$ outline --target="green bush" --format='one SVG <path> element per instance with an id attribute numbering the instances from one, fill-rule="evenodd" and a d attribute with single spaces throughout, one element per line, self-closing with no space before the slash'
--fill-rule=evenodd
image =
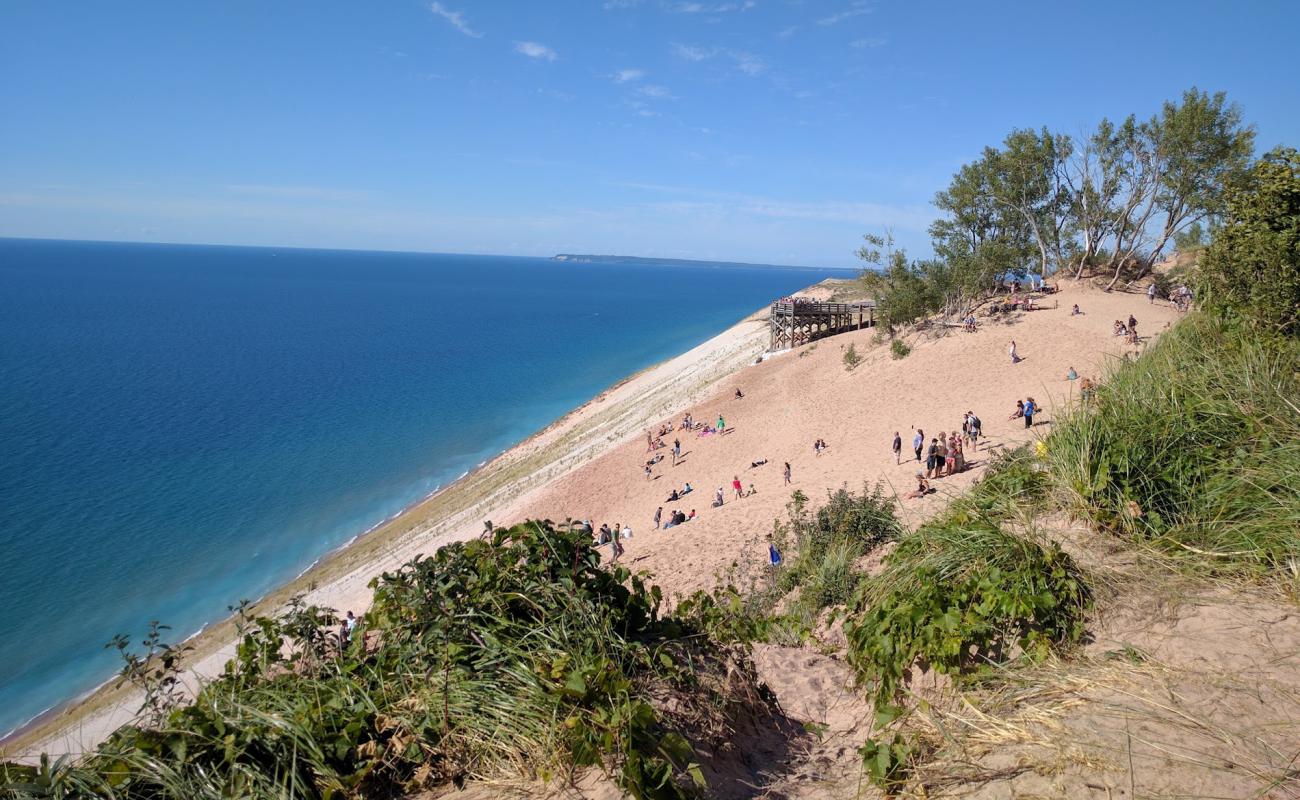
<path id="1" fill-rule="evenodd" d="M 850 343 L 843 355 L 843 360 L 846 370 L 850 371 L 860 364 L 863 359 L 856 351 L 854 344 Z"/>
<path id="2" fill-rule="evenodd" d="M 1271 337 L 1195 314 L 1165 335 L 1141 358 L 1116 370 L 1087 403 L 1059 420 L 1047 442 L 1047 460 L 1054 482 L 1068 507 L 1101 528 L 1188 555 L 1218 571 L 1283 572 L 1300 561 L 1300 389 L 1300 343 Z"/>
<path id="3" fill-rule="evenodd" d="M 925 526 L 904 540 L 887 561 L 885 573 L 863 585 L 845 629 L 849 644 L 849 660 L 861 681 L 869 686 L 878 709 L 891 706 L 915 663 L 952 676 L 981 672 L 981 667 L 1001 663 L 1015 656 L 1042 659 L 1054 647 L 1078 641 L 1082 637 L 1084 613 L 1091 599 L 1087 584 L 1073 560 L 1055 544 L 1043 545 L 1005 532 L 985 518 L 965 525 L 945 518 Z"/>
<path id="4" fill-rule="evenodd" d="M 431 785 L 480 778 L 552 778 L 586 765 L 610 769 L 626 792 L 637 798 L 683 797 L 697 793 L 702 777 L 687 739 L 667 723 L 650 703 L 651 693 L 690 692 L 711 645 L 688 625 L 659 618 L 660 595 L 623 568 L 603 569 L 588 536 L 533 523 L 496 531 L 491 540 L 450 545 L 375 580 L 375 603 L 345 651 L 320 634 L 327 610 L 297 606 L 286 617 L 245 620 L 236 659 L 187 706 L 172 709 L 158 724 L 123 727 L 81 763 L 47 762 L 36 768 L 6 766 L 0 774 L 0 797 L 11 798 L 355 798 L 399 796 Z"/>
<path id="5" fill-rule="evenodd" d="M 899 360 L 904 358 L 911 353 L 912 348 L 901 339 L 896 338 L 891 341 L 890 347 L 891 357 L 895 360 Z"/>

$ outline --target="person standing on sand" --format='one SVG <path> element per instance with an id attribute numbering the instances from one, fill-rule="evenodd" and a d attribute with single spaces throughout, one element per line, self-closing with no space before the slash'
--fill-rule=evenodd
<path id="1" fill-rule="evenodd" d="M 1024 404 L 1023 409 L 1023 413 L 1026 429 L 1031 428 L 1033 424 L 1033 416 L 1037 409 L 1033 398 L 1029 397 Z"/>
<path id="2" fill-rule="evenodd" d="M 1147 293 L 1149 304 L 1153 304 L 1156 297 L 1157 291 L 1154 281 L 1148 288 Z"/>
<path id="3" fill-rule="evenodd" d="M 661 526 L 663 507 L 659 506 L 656 511 L 653 518 L 654 525 L 654 529 L 658 530 Z"/>
<path id="4" fill-rule="evenodd" d="M 892 445 L 892 450 L 896 457 L 896 464 L 901 464 L 901 452 L 902 442 L 900 433 L 896 431 L 893 438 Z"/>
<path id="5" fill-rule="evenodd" d="M 933 437 L 927 451 L 926 468 L 926 477 L 931 478 L 935 477 L 936 466 L 938 450 L 938 439 Z"/>
<path id="6" fill-rule="evenodd" d="M 915 460 L 919 463 L 921 460 L 921 456 L 925 441 L 924 432 L 922 429 L 917 429 L 912 442 L 915 455 Z"/>
<path id="7" fill-rule="evenodd" d="M 792 480 L 792 473 L 791 464 L 788 462 L 784 462 L 784 470 L 783 474 L 784 478 L 784 483 L 787 485 L 791 484 Z"/>
<path id="8" fill-rule="evenodd" d="M 732 486 L 738 500 L 744 498 L 743 486 L 738 476 L 733 476 Z"/>
<path id="9" fill-rule="evenodd" d="M 673 455 L 673 466 L 676 466 L 680 457 L 681 451 L 681 447 L 679 438 L 674 440 Z"/>
<path id="10" fill-rule="evenodd" d="M 724 417 L 720 414 L 718 418 L 717 428 L 717 432 L 720 434 L 724 432 L 726 428 Z"/>

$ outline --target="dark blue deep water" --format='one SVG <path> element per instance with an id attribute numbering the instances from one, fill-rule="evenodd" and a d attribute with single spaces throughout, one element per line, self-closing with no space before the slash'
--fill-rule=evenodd
<path id="1" fill-rule="evenodd" d="M 568 264 L 533 258 L 0 240 L 0 604 L 5 622 L 0 641 L 0 733 L 110 677 L 118 664 L 103 645 L 119 632 L 138 638 L 152 618 L 171 624 L 175 642 L 216 619 L 241 598 L 255 598 L 298 574 L 317 558 L 540 428 L 627 374 L 694 346 L 770 300 L 831 274 L 804 270 Z"/>

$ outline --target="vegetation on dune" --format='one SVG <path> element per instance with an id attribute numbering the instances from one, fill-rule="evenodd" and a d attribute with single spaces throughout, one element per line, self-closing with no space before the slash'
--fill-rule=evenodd
<path id="1" fill-rule="evenodd" d="M 1186 319 L 1136 362 L 1119 367 L 1097 391 L 1093 399 L 1059 421 L 1046 446 L 1052 475 L 1066 505 L 1098 527 L 1187 555 L 1217 571 L 1246 569 L 1267 574 L 1300 562 L 1300 381 L 1300 347 L 1297 342 L 1259 339 L 1206 316 Z"/>
<path id="2" fill-rule="evenodd" d="M 652 698 L 677 693 L 684 699 L 673 704 L 703 714 L 721 701 L 700 690 L 703 677 L 717 670 L 718 650 L 678 621 L 659 617 L 659 593 L 623 568 L 603 569 L 589 536 L 531 523 L 496 531 L 491 540 L 449 545 L 375 581 L 375 604 L 349 645 L 341 651 L 325 633 L 329 610 L 297 605 L 284 617 L 245 620 L 236 659 L 189 704 L 165 709 L 155 723 L 124 727 L 79 764 L 63 760 L 33 768 L 7 765 L 0 776 L 0 798 L 283 798 L 386 797 L 449 781 L 550 779 L 586 766 L 610 769 L 620 785 L 634 797 L 683 797 L 699 792 L 703 777 L 682 727 L 655 707 Z"/>
<path id="3" fill-rule="evenodd" d="M 1221 93 L 1211 94 L 1192 88 L 1144 122 L 1131 115 L 1118 123 L 1103 119 L 1092 132 L 1080 137 L 1033 129 L 1012 130 L 999 147 L 986 147 L 980 158 L 962 167 L 933 201 L 943 215 L 929 228 L 936 258 L 917 261 L 894 249 L 889 236 L 868 235 L 858 257 L 878 268 L 862 273 L 867 289 L 881 302 L 880 322 L 891 329 L 937 313 L 958 317 L 995 288 L 1004 276 L 1032 270 L 1044 275 L 1067 273 L 1079 278 L 1090 272 L 1107 275 L 1107 288 L 1147 275 L 1170 243 L 1191 243 L 1190 231 L 1215 222 L 1229 210 L 1227 188 L 1247 173 L 1254 142 L 1254 130 L 1243 123 L 1241 111 Z"/>

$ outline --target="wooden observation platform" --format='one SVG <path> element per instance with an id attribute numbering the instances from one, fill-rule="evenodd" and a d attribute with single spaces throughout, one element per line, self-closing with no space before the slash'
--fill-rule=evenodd
<path id="1" fill-rule="evenodd" d="M 847 303 L 828 303 L 784 298 L 772 304 L 769 318 L 770 338 L 769 351 L 791 348 L 827 336 L 875 325 L 875 302 Z"/>

